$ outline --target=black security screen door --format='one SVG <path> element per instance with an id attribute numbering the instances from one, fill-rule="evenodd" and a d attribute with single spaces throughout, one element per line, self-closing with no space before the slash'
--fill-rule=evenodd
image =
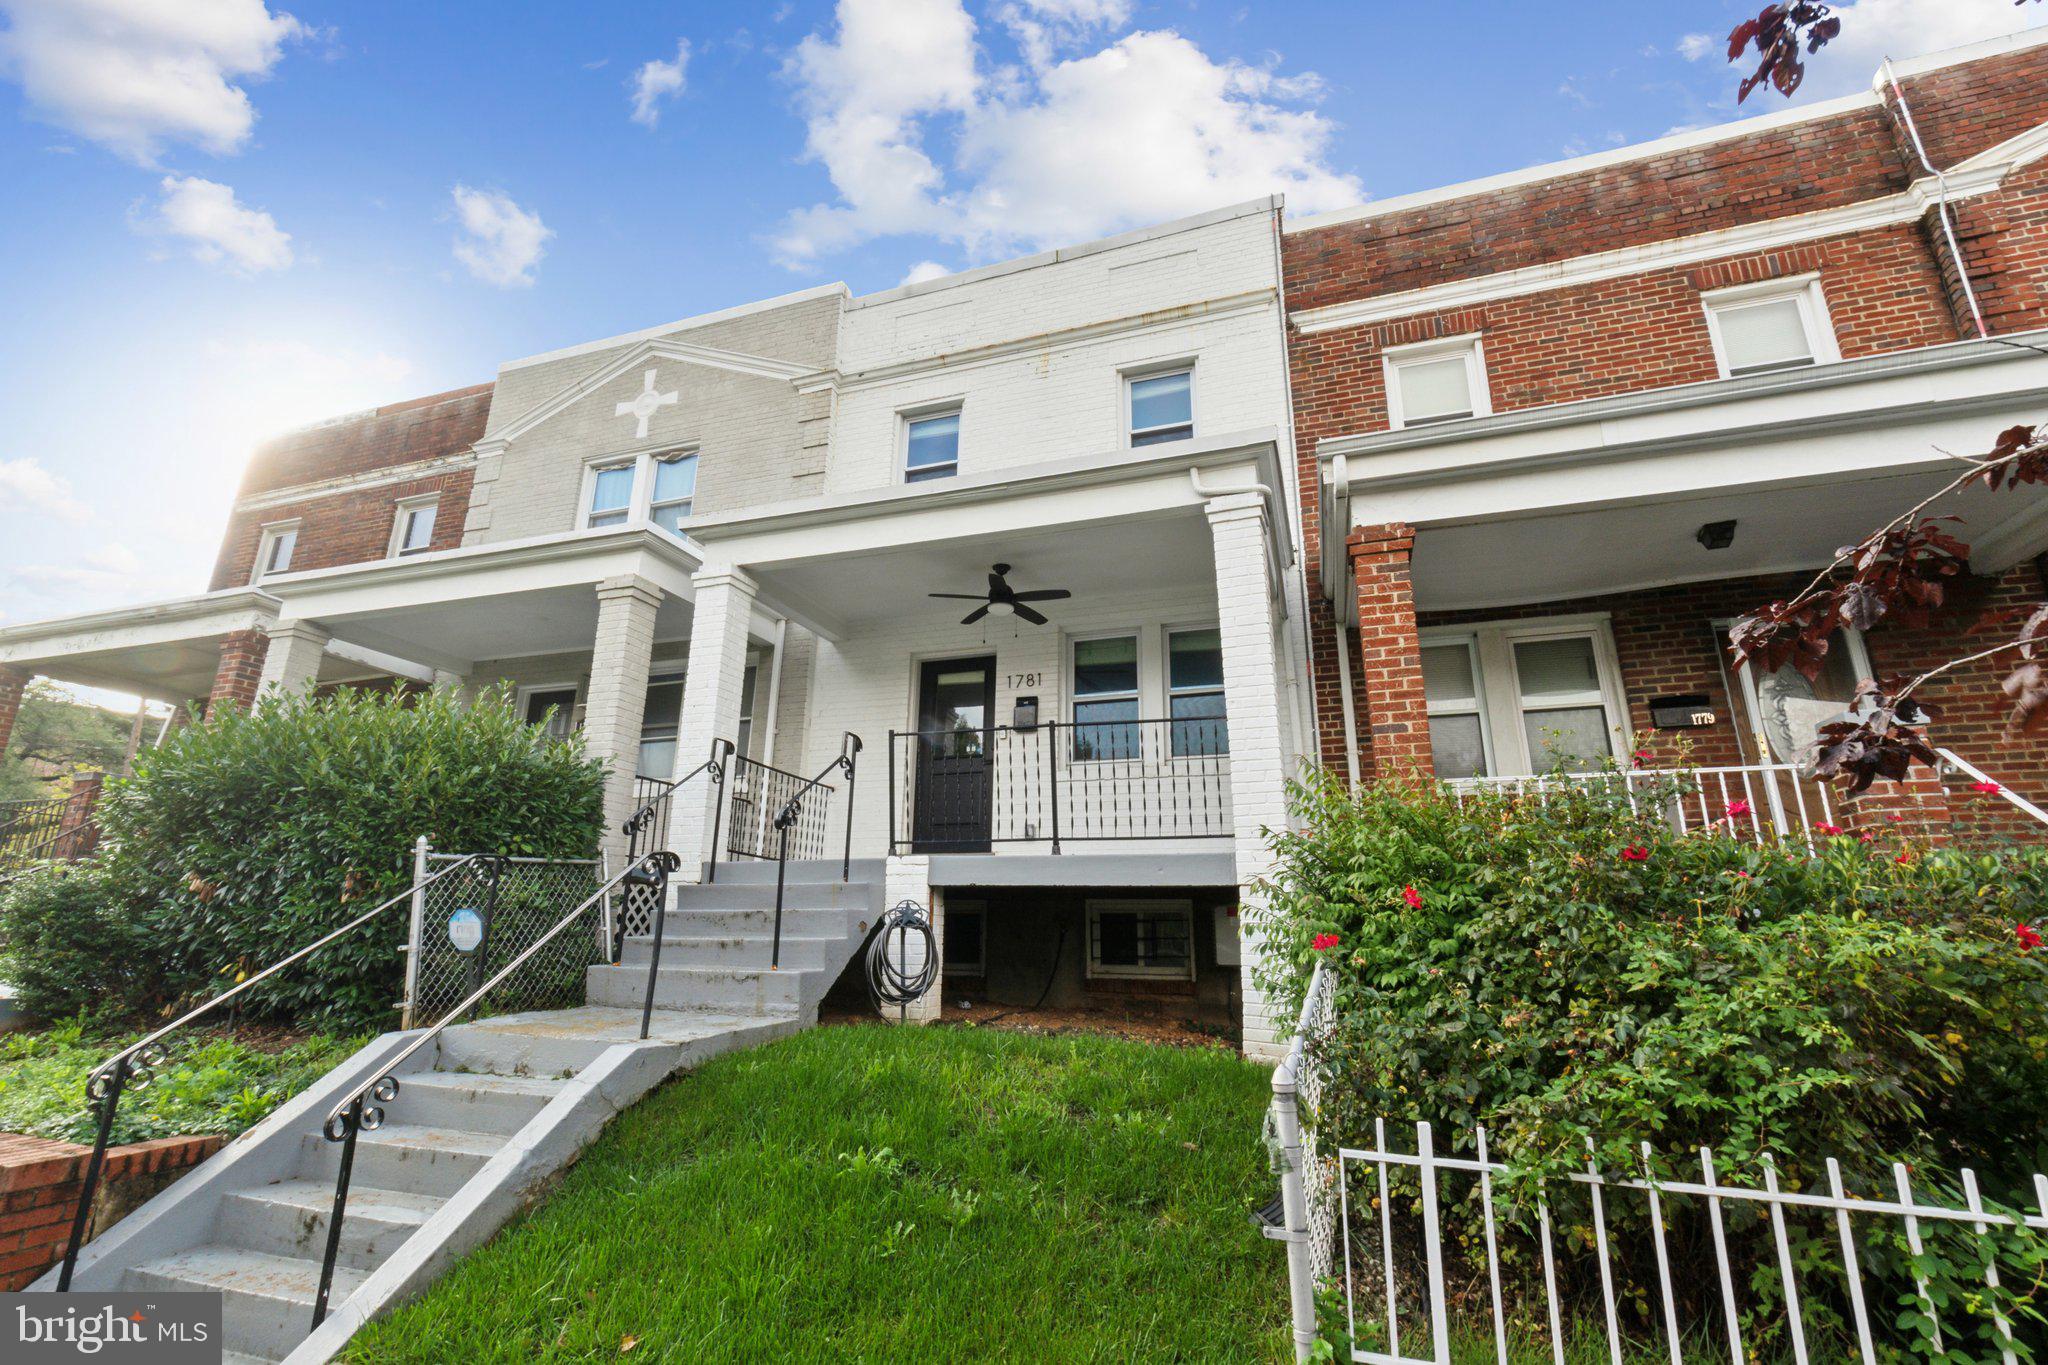
<path id="1" fill-rule="evenodd" d="M 919 852 L 987 852 L 990 847 L 993 790 L 991 752 L 995 686 L 994 658 L 926 662 L 920 676 L 913 843 Z"/>

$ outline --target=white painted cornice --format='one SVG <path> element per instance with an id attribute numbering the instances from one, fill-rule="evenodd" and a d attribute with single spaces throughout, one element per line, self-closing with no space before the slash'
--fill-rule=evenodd
<path id="1" fill-rule="evenodd" d="M 299 502 L 433 477 L 474 467 L 477 457 L 469 450 L 355 474 L 285 486 L 237 499 L 233 510 L 238 512 L 266 510 Z"/>
<path id="2" fill-rule="evenodd" d="M 138 627 L 195 626 L 195 635 L 225 629 L 249 628 L 275 619 L 282 605 L 277 596 L 247 586 L 178 599 L 136 605 L 26 623 L 0 628 L 0 650 L 56 638 Z"/>
<path id="3" fill-rule="evenodd" d="M 304 591 L 350 588 L 363 584 L 402 585 L 489 570 L 510 569 L 589 558 L 595 562 L 621 550 L 648 550 L 689 573 L 701 565 L 701 555 L 691 546 L 664 531 L 643 523 L 468 546 L 393 559 L 385 559 L 272 576 L 264 584 L 283 605 Z"/>

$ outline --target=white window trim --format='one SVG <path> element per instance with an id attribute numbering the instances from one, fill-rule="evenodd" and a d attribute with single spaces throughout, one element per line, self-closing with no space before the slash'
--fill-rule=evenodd
<path id="1" fill-rule="evenodd" d="M 1133 405 L 1133 386 L 1134 382 L 1185 372 L 1189 377 L 1189 435 L 1181 439 L 1193 440 L 1203 429 L 1201 406 L 1201 381 L 1197 357 L 1187 356 L 1173 359 L 1144 363 L 1119 370 L 1121 397 L 1119 405 L 1120 447 L 1126 449 L 1138 449 L 1134 438 L 1140 434 L 1134 428 Z"/>
<path id="2" fill-rule="evenodd" d="M 1432 723 L 1438 715 L 1474 715 L 1478 718 L 1485 775 L 1493 775 L 1499 771 L 1494 748 L 1493 723 L 1485 692 L 1485 678 L 1479 653 L 1478 632 L 1470 628 L 1418 631 L 1421 647 L 1447 647 L 1462 644 L 1469 653 L 1475 695 L 1468 701 L 1432 702 L 1425 697 L 1426 712 Z"/>
<path id="3" fill-rule="evenodd" d="M 259 539 L 250 579 L 252 586 L 274 576 L 293 572 L 290 560 L 274 574 L 267 568 L 275 543 L 286 534 L 296 534 L 302 528 L 302 519 L 296 519 L 262 524 L 259 529 Z M 295 538 L 291 556 L 296 559 L 297 549 Z"/>
<path id="4" fill-rule="evenodd" d="M 1218 618 L 1156 622 L 1076 632 L 1063 632 L 1060 639 L 1060 685 L 1064 699 L 1064 710 L 1042 710 L 1041 717 L 1052 717 L 1069 726 L 1075 725 L 1075 707 L 1081 699 L 1076 684 L 1075 645 L 1094 640 L 1135 638 L 1137 649 L 1135 699 L 1140 721 L 1151 720 L 1155 724 L 1141 728 L 1139 753 L 1127 759 L 1066 760 L 1090 764 L 1133 763 L 1144 761 L 1157 731 L 1162 752 L 1152 756 L 1167 763 L 1229 761 L 1229 754 L 1173 756 L 1166 741 L 1171 717 L 1172 688 L 1168 645 L 1173 634 L 1195 631 L 1221 629 Z M 1226 725 L 1229 719 L 1230 703 L 1227 678 L 1220 691 L 1224 698 Z"/>
<path id="5" fill-rule="evenodd" d="M 1087 899 L 1084 932 L 1086 936 L 1085 978 L 1091 980 L 1158 980 L 1193 981 L 1196 976 L 1196 957 L 1192 900 L 1178 898 L 1092 897 Z M 1177 913 L 1186 918 L 1188 929 L 1188 960 L 1185 968 L 1103 966 L 1098 960 L 1098 925 L 1101 914 L 1105 913 Z"/>
<path id="6" fill-rule="evenodd" d="M 987 934 L 989 919 L 986 901 L 980 900 L 954 900 L 949 898 L 943 912 L 946 943 L 951 944 L 951 931 L 957 918 L 976 917 L 981 921 L 980 954 L 972 964 L 955 964 L 946 961 L 944 951 L 941 952 L 941 970 L 966 978 L 985 978 L 987 967 Z"/>
<path id="7" fill-rule="evenodd" d="M 907 487 L 913 483 L 909 461 L 910 428 L 916 423 L 952 415 L 959 419 L 955 457 L 945 477 L 956 477 L 960 474 L 967 433 L 964 398 L 952 398 L 897 411 L 895 481 Z M 921 468 L 931 470 L 944 467 L 930 464 Z M 936 481 L 935 475 L 915 482 Z"/>
<path id="8" fill-rule="evenodd" d="M 652 525 L 658 506 L 688 504 L 679 520 L 686 520 L 693 515 L 696 496 L 696 478 L 701 472 L 698 452 L 695 448 L 683 447 L 653 452 L 645 457 L 645 469 L 636 475 L 636 496 L 643 476 L 646 489 L 645 518 Z M 678 461 L 690 460 L 693 471 L 692 487 L 689 497 L 657 504 L 654 497 L 656 489 L 656 465 Z"/>
<path id="9" fill-rule="evenodd" d="M 1428 627 L 1417 632 L 1421 644 L 1440 644 L 1471 640 L 1479 668 L 1478 677 L 1483 733 L 1490 731 L 1487 754 L 1489 776 L 1527 776 L 1536 773 L 1522 726 L 1521 696 L 1513 646 L 1532 640 L 1590 636 L 1594 645 L 1599 700 L 1606 712 L 1610 757 L 1625 758 L 1629 720 L 1609 613 L 1599 612 L 1537 618 L 1516 618 L 1448 627 Z"/>
<path id="10" fill-rule="evenodd" d="M 1813 367 L 1841 362 L 1838 340 L 1817 272 L 1710 291 L 1700 294 L 1718 373 L 1723 378 L 1741 377 L 1733 375 L 1721 332 L 1719 314 L 1722 309 L 1789 298 L 1797 302 L 1813 355 Z M 1777 371 L 1752 371 L 1752 373 L 1772 373 Z M 1808 367 L 1787 365 L 1787 369 Z"/>
<path id="11" fill-rule="evenodd" d="M 442 496 L 438 493 L 397 500 L 395 507 L 394 523 L 387 551 L 387 558 L 409 557 L 430 552 L 432 542 L 432 533 L 430 533 L 428 546 L 419 550 L 408 552 L 404 550 L 403 543 L 407 520 L 411 512 L 431 506 L 436 509 L 436 530 L 439 530 L 438 506 Z"/>
<path id="12" fill-rule="evenodd" d="M 584 703 L 583 690 L 580 683 L 572 681 L 520 685 L 515 692 L 516 713 L 522 724 L 528 724 L 526 718 L 531 697 L 537 693 L 565 692 L 573 696 L 569 711 L 570 734 L 575 735 L 581 728 L 579 713 Z"/>
<path id="13" fill-rule="evenodd" d="M 1390 430 L 1405 429 L 1409 424 L 1402 407 L 1399 370 L 1402 366 L 1462 355 L 1466 362 L 1468 389 L 1474 409 L 1468 418 L 1425 418 L 1419 425 L 1435 426 L 1492 415 L 1492 409 L 1482 333 L 1468 333 L 1457 336 L 1383 348 L 1381 354 Z"/>
<path id="14" fill-rule="evenodd" d="M 1852 670 L 1860 680 L 1877 676 L 1863 632 L 1851 626 L 1839 626 L 1851 656 Z M 1746 661 L 1734 669 L 1736 684 L 1740 687 L 1745 707 L 1745 718 L 1754 726 L 1761 709 L 1761 700 L 1754 668 Z M 1772 755 L 1767 736 L 1759 729 L 1753 727 L 1746 741 L 1755 750 L 1753 761 L 1760 764 L 1777 764 L 1789 761 Z M 1732 618 L 1719 618 L 1710 623 L 1718 638 L 1725 638 L 1733 623 Z M 1738 746 L 1744 738 L 1738 734 Z M 1730 716 L 1731 726 L 1736 719 Z"/>
<path id="15" fill-rule="evenodd" d="M 1083 699 L 1077 689 L 1076 645 L 1084 642 L 1130 638 L 1135 644 L 1135 680 L 1131 698 L 1136 704 L 1139 720 L 1144 719 L 1148 678 L 1155 680 L 1163 668 L 1163 661 L 1148 661 L 1157 632 L 1156 627 L 1132 626 L 1119 629 L 1105 629 L 1065 635 L 1062 646 L 1062 684 L 1067 699 L 1065 720 L 1070 728 L 1082 724 L 1077 719 L 1077 707 Z M 1138 753 L 1126 758 L 1073 758 L 1071 743 L 1062 759 L 1067 765 L 1086 764 L 1142 763 L 1146 738 L 1140 726 Z M 1125 694 L 1093 694 L 1085 700 L 1122 700 Z"/>
<path id="16" fill-rule="evenodd" d="M 698 460 L 698 474 L 701 482 L 701 451 L 697 446 L 665 444 L 630 451 L 616 451 L 588 458 L 584 461 L 574 524 L 578 531 L 611 531 L 628 526 L 652 526 L 653 466 L 660 459 L 688 457 Z M 600 528 L 591 526 L 592 505 L 597 477 L 602 472 L 631 467 L 633 475 L 624 521 Z M 698 488 L 693 488 L 692 501 L 693 512 Z"/>
<path id="17" fill-rule="evenodd" d="M 1190 623 L 1165 623 L 1159 629 L 1159 664 L 1158 693 L 1161 699 L 1160 716 L 1165 722 L 1161 757 L 1168 763 L 1211 763 L 1221 760 L 1228 763 L 1229 753 L 1174 755 L 1172 751 L 1172 703 L 1177 693 L 1172 681 L 1172 663 L 1171 640 L 1175 634 L 1215 630 L 1219 635 L 1219 656 L 1222 648 L 1220 620 Z M 1227 676 L 1214 687 L 1205 686 L 1180 689 L 1180 693 L 1197 696 L 1213 693 L 1223 698 L 1225 737 L 1227 745 L 1230 707 Z"/>

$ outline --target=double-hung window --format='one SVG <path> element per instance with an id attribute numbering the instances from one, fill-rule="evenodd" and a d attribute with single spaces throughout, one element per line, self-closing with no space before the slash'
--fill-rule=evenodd
<path id="1" fill-rule="evenodd" d="M 636 461 L 627 461 L 593 468 L 589 476 L 585 525 L 591 529 L 625 524 L 630 518 L 636 481 Z"/>
<path id="2" fill-rule="evenodd" d="M 671 780 L 674 776 L 684 678 L 678 675 L 656 676 L 649 682 L 645 695 L 641 735 L 636 773 L 638 777 Z"/>
<path id="3" fill-rule="evenodd" d="M 1075 761 L 1125 760 L 1140 756 L 1139 693 L 1138 637 L 1133 634 L 1074 641 L 1073 646 L 1073 757 Z"/>
<path id="4" fill-rule="evenodd" d="M 906 484 L 951 477 L 958 473 L 961 421 L 961 410 L 957 407 L 947 411 L 921 414 L 905 418 L 904 477 Z"/>
<path id="5" fill-rule="evenodd" d="M 524 720 L 529 725 L 543 727 L 550 736 L 557 739 L 565 739 L 576 731 L 575 713 L 578 694 L 576 686 L 566 684 L 557 686 L 536 686 L 521 690 L 520 701 Z"/>
<path id="6" fill-rule="evenodd" d="M 1817 275 L 1717 290 L 1702 296 L 1716 360 L 1724 377 L 1732 378 L 1831 363 L 1841 358 Z"/>
<path id="7" fill-rule="evenodd" d="M 1425 630 L 1421 643 L 1421 662 L 1435 774 L 1446 779 L 1594 769 L 1618 754 L 1625 724 L 1613 655 L 1604 618 L 1562 618 L 1540 621 Z"/>
<path id="8" fill-rule="evenodd" d="M 438 498 L 404 500 L 398 504 L 390 553 L 396 558 L 427 552 L 431 547 L 438 507 Z"/>
<path id="9" fill-rule="evenodd" d="M 264 527 L 260 536 L 255 572 L 251 582 L 260 582 L 269 577 L 289 571 L 295 551 L 300 522 L 294 521 Z"/>
<path id="10" fill-rule="evenodd" d="M 1088 940 L 1087 977 L 1102 979 L 1194 979 L 1192 904 L 1186 900 L 1090 899 L 1086 905 Z"/>
<path id="11" fill-rule="evenodd" d="M 673 453 L 655 457 L 652 463 L 652 480 L 649 520 L 669 533 L 680 535 L 680 522 L 691 514 L 696 478 L 696 456 L 691 453 Z"/>
<path id="12" fill-rule="evenodd" d="M 1382 352 L 1390 427 L 1396 429 L 1441 423 L 1490 414 L 1491 406 L 1480 339 L 1473 335 L 1389 348 Z"/>
<path id="13" fill-rule="evenodd" d="M 1190 438 L 1194 433 L 1193 398 L 1193 371 L 1191 367 L 1130 376 L 1126 378 L 1129 445 L 1138 447 Z"/>
<path id="14" fill-rule="evenodd" d="M 1220 629 L 1209 628 L 1168 631 L 1167 638 L 1167 683 L 1172 755 L 1177 758 L 1221 756 L 1229 753 Z"/>

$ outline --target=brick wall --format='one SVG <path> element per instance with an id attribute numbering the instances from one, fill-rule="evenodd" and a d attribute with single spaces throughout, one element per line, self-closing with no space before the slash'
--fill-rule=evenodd
<path id="1" fill-rule="evenodd" d="M 232 702 L 246 709 L 254 704 L 268 647 L 268 635 L 260 628 L 228 634 L 223 638 L 220 648 L 220 662 L 208 703 Z"/>
<path id="2" fill-rule="evenodd" d="M 1354 529 L 1348 537 L 1348 550 L 1359 609 L 1357 640 L 1359 663 L 1354 680 L 1367 711 L 1360 729 L 1362 760 L 1373 777 L 1389 777 L 1405 772 L 1429 773 L 1432 767 L 1430 738 L 1422 680 L 1410 561 L 1414 535 L 1413 527 L 1394 525 Z"/>
<path id="3" fill-rule="evenodd" d="M 0 1292 L 19 1291 L 63 1258 L 81 1191 L 90 1147 L 16 1134 L 0 1133 Z M 218 1150 L 225 1140 L 218 1135 L 170 1138 L 109 1148 L 87 1229 L 87 1241 L 108 1229 L 181 1174 Z"/>
<path id="4" fill-rule="evenodd" d="M 429 495 L 440 496 L 431 546 L 433 550 L 454 549 L 462 543 L 464 519 L 470 497 L 472 470 L 463 469 L 441 475 L 319 495 L 300 500 L 233 512 L 223 539 L 211 587 L 216 590 L 251 583 L 263 526 L 296 519 L 301 524 L 289 569 L 296 572 L 378 560 L 388 557 L 399 501 Z"/>
<path id="5" fill-rule="evenodd" d="M 495 385 L 489 383 L 409 400 L 281 436 L 259 447 L 244 474 L 238 497 L 246 498 L 312 482 L 368 474 L 465 450 L 482 435 Z"/>

